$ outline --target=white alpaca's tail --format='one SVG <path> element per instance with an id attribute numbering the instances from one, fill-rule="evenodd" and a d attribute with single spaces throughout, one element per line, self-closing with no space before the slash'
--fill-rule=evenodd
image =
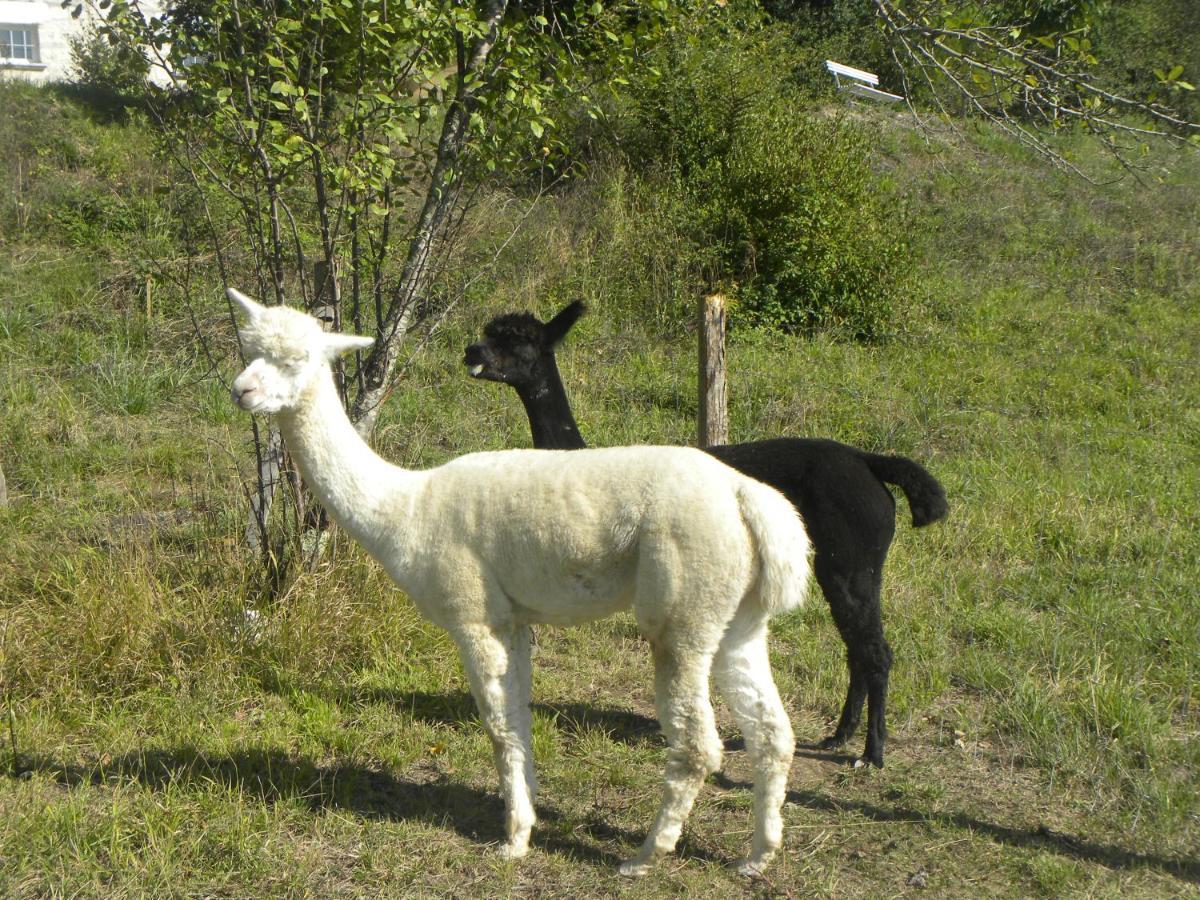
<path id="1" fill-rule="evenodd" d="M 757 594 L 764 611 L 772 617 L 800 607 L 807 597 L 810 581 L 812 548 L 803 524 L 794 507 L 775 489 L 747 478 L 739 489 L 739 499 L 742 516 L 750 530 L 759 562 Z"/>

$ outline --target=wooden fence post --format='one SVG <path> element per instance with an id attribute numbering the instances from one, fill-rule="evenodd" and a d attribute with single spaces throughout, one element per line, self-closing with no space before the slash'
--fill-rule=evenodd
<path id="1" fill-rule="evenodd" d="M 698 439 L 699 446 L 705 447 L 728 442 L 728 423 L 725 352 L 726 303 L 724 295 L 717 293 L 703 297 L 700 304 L 699 351 L 699 416 Z"/>

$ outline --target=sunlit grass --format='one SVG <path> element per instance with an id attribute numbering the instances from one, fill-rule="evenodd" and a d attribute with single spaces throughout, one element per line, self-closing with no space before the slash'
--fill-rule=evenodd
<path id="1" fill-rule="evenodd" d="M 225 397 L 230 357 L 207 377 L 184 310 L 167 305 L 146 316 L 131 289 L 106 281 L 112 257 L 24 243 L 0 259 L 0 449 L 11 505 L 0 513 L 0 769 L 0 895 L 23 896 L 516 894 L 652 896 L 746 891 L 724 865 L 745 848 L 749 820 L 745 753 L 731 748 L 724 774 L 702 792 L 679 858 L 636 886 L 617 881 L 612 863 L 636 847 L 657 800 L 664 754 L 654 725 L 648 656 L 628 617 L 557 632 L 543 628 L 535 668 L 535 736 L 543 820 L 530 859 L 508 864 L 486 851 L 503 830 L 493 762 L 450 640 L 422 619 L 379 570 L 340 535 L 319 567 L 292 573 L 280 596 L 268 596 L 256 559 L 241 548 L 247 425 Z M 868 896 L 912 890 L 920 871 L 935 895 L 1183 895 L 1197 882 L 1200 709 L 1194 687 L 1200 650 L 1195 584 L 1200 580 L 1200 285 L 1193 225 L 1200 217 L 1200 168 L 1187 157 L 1162 182 L 1095 189 L 1035 166 L 991 137 L 935 162 L 913 135 L 885 132 L 886 147 L 929 228 L 914 245 L 925 277 L 889 341 L 867 347 L 833 339 L 734 334 L 729 347 L 733 436 L 822 435 L 923 460 L 948 488 L 952 512 L 946 523 L 914 532 L 902 501 L 885 581 L 885 622 L 895 651 L 888 769 L 865 776 L 810 749 L 837 713 L 845 688 L 843 650 L 821 598 L 774 627 L 773 663 L 799 738 L 784 858 L 755 892 Z M 570 242 L 588 219 L 617 213 L 583 186 L 550 202 L 493 275 L 495 292 L 447 326 L 409 368 L 376 434 L 380 452 L 407 465 L 434 465 L 465 451 L 530 445 L 524 414 L 510 391 L 466 379 L 460 351 L 491 313 L 516 306 L 550 314 L 581 287 L 593 306 L 559 354 L 584 436 L 594 444 L 691 441 L 695 409 L 693 335 L 666 335 L 630 317 L 629 297 L 606 301 L 595 262 L 605 248 Z"/>

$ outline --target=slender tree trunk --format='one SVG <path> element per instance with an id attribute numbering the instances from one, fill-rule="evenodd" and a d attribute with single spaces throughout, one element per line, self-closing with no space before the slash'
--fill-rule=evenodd
<path id="1" fill-rule="evenodd" d="M 279 484 L 283 461 L 283 448 L 282 439 L 277 427 L 269 426 L 265 440 L 255 423 L 254 427 L 255 447 L 258 452 L 258 474 L 255 494 L 251 498 L 251 509 L 245 533 L 247 544 L 253 549 L 269 554 L 268 521 L 276 489 Z"/>
<path id="2" fill-rule="evenodd" d="M 698 442 L 701 447 L 728 443 L 728 427 L 725 344 L 726 307 L 724 295 L 712 294 L 703 298 L 700 305 L 699 352 L 699 403 Z"/>

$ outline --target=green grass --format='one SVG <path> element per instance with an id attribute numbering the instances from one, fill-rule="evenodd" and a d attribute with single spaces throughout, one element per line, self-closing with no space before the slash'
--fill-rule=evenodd
<path id="1" fill-rule="evenodd" d="M 879 163 L 908 190 L 927 231 L 914 237 L 922 290 L 900 314 L 893 339 L 874 345 L 737 333 L 730 346 L 733 437 L 819 434 L 922 459 L 946 485 L 953 509 L 947 522 L 914 532 L 903 504 L 885 581 L 885 622 L 895 651 L 888 769 L 866 775 L 814 747 L 839 709 L 846 679 L 840 643 L 821 599 L 774 627 L 774 667 L 800 739 L 786 813 L 786 851 L 764 881 L 742 882 L 726 866 L 749 841 L 748 765 L 725 713 L 726 767 L 702 792 L 677 855 L 640 883 L 619 881 L 613 863 L 636 848 L 657 802 L 664 752 L 652 718 L 648 655 L 628 617 L 542 634 L 535 676 L 535 749 L 542 785 L 534 853 L 515 864 L 488 852 L 501 837 L 501 807 L 490 753 L 453 648 L 342 535 L 319 567 L 293 576 L 281 597 L 267 600 L 254 559 L 239 545 L 249 432 L 221 385 L 235 369 L 217 290 L 197 317 L 218 331 L 216 373 L 191 338 L 188 312 L 166 298 L 148 319 L 121 252 L 101 240 L 41 231 L 0 236 L 0 448 L 11 504 L 0 513 L 0 738 L 0 896 L 777 895 L 880 896 L 925 890 L 934 896 L 1191 896 L 1200 882 L 1200 699 L 1196 694 L 1200 565 L 1200 244 L 1200 164 L 1180 156 L 1162 177 L 1097 189 L 1043 168 L 989 133 L 925 143 L 882 117 Z M 530 444 L 524 415 L 511 392 L 465 378 L 460 350 L 493 312 L 521 305 L 548 315 L 579 286 L 593 307 L 559 354 L 562 372 L 591 443 L 689 442 L 695 413 L 692 335 L 664 336 L 629 317 L 631 293 L 607 299 L 597 262 L 612 259 L 601 235 L 579 243 L 590 217 L 620 215 L 585 185 L 546 204 L 490 276 L 485 293 L 416 357 L 382 421 L 377 441 L 384 455 L 408 465 L 431 465 L 470 450 Z M 262 631 L 246 628 L 245 609 L 259 613 Z M 503 227 L 503 203 L 483 208 Z"/>

